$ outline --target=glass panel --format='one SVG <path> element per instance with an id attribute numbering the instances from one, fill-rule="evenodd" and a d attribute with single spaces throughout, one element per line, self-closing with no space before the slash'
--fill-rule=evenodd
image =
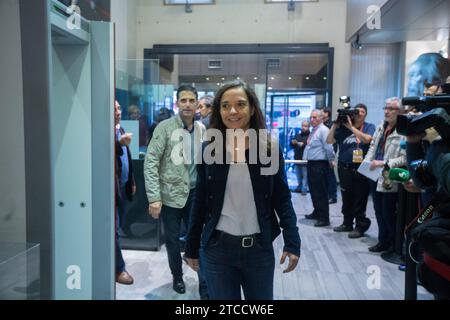
<path id="1" fill-rule="evenodd" d="M 21 243 L 0 243 L 0 300 L 4 299 L 23 300 L 36 300 L 40 299 L 40 248 L 39 244 Z"/>
<path id="2" fill-rule="evenodd" d="M 165 108 L 173 113 L 174 105 L 173 95 L 174 87 L 170 84 L 161 84 L 160 79 L 161 69 L 159 60 L 118 60 L 116 63 L 116 99 L 122 107 L 122 115 L 121 124 L 127 132 L 133 133 L 132 143 L 130 149 L 133 159 L 139 159 L 145 157 L 147 147 L 152 131 L 152 126 L 159 114 L 161 109 Z"/>
<path id="3" fill-rule="evenodd" d="M 267 71 L 267 84 L 268 90 L 281 91 L 296 91 L 309 89 L 320 90 L 327 90 L 328 54 L 284 54 L 272 55 L 264 55 Z"/>
<path id="4" fill-rule="evenodd" d="M 155 220 L 148 215 L 148 202 L 145 189 L 143 170 L 143 166 L 148 144 L 157 122 L 163 120 L 162 116 L 163 110 L 167 110 L 168 117 L 174 114 L 174 85 L 163 79 L 167 77 L 168 71 L 164 68 L 165 64 L 157 60 L 116 60 L 116 99 L 122 107 L 121 125 L 126 132 L 134 133 L 130 147 L 133 170 L 136 186 L 136 193 L 131 202 L 127 202 L 125 214 L 119 221 L 120 225 L 119 234 L 122 249 L 147 250 L 159 250 L 162 243 L 160 220 Z"/>

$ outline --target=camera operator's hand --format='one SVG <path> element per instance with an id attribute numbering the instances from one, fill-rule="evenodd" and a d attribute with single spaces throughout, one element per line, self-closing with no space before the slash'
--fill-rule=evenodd
<path id="1" fill-rule="evenodd" d="M 351 130 L 351 129 L 353 126 L 353 124 L 350 117 L 348 115 L 347 117 L 347 121 L 348 122 L 344 123 L 344 125 L 347 129 Z"/>
<path id="2" fill-rule="evenodd" d="M 411 193 L 421 193 L 422 191 L 421 189 L 416 186 L 415 185 L 412 179 L 411 179 L 406 182 L 403 183 L 405 190 Z"/>
<path id="3" fill-rule="evenodd" d="M 407 142 L 410 143 L 418 143 L 424 138 L 426 134 L 424 133 L 416 135 L 408 136 L 407 137 Z"/>

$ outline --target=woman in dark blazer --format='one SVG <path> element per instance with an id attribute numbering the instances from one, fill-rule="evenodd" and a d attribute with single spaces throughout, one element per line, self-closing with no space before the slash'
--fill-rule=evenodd
<path id="1" fill-rule="evenodd" d="M 206 276 L 209 298 L 214 299 L 227 299 L 240 300 L 242 288 L 246 299 L 273 299 L 273 284 L 275 261 L 272 242 L 280 233 L 280 225 L 283 230 L 284 246 L 280 261 L 281 265 L 289 257 L 289 263 L 284 272 L 290 272 L 296 267 L 300 256 L 300 238 L 296 222 L 296 215 L 292 205 L 290 192 L 286 180 L 283 157 L 276 144 L 264 139 L 268 134 L 258 135 L 265 127 L 265 123 L 256 94 L 243 81 L 233 81 L 222 86 L 215 97 L 211 119 L 211 128 L 216 129 L 215 134 L 221 135 L 222 139 L 217 139 L 209 144 L 222 140 L 226 142 L 211 153 L 216 161 L 212 164 L 204 159 L 197 167 L 198 177 L 185 252 L 188 264 L 197 271 L 201 260 L 201 272 Z M 270 155 L 270 162 L 262 161 L 261 150 Z M 205 156 L 209 145 L 204 145 Z M 250 138 L 252 132 L 257 134 Z M 226 155 L 226 160 L 221 156 Z"/>

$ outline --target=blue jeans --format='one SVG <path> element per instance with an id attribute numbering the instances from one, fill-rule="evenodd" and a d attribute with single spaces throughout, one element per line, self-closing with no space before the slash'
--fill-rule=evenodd
<path id="1" fill-rule="evenodd" d="M 241 300 L 241 286 L 246 300 L 273 300 L 273 293 L 274 269 L 275 264 L 273 248 L 263 248 L 260 237 L 256 236 L 252 246 L 247 248 L 242 246 L 242 238 L 222 233 L 216 231 L 208 245 L 200 251 L 201 259 L 208 288 L 209 298 L 215 300 Z"/>
<path id="2" fill-rule="evenodd" d="M 164 234 L 168 257 L 169 265 L 173 278 L 178 280 L 182 278 L 182 262 L 180 240 L 180 235 L 181 221 L 188 225 L 191 210 L 193 201 L 193 190 L 191 190 L 184 208 L 174 208 L 162 205 L 161 216 L 163 222 Z M 207 297 L 205 281 L 202 272 L 198 272 L 199 282 L 199 292 L 201 297 Z"/>
<path id="3" fill-rule="evenodd" d="M 295 165 L 295 169 L 298 185 L 298 189 L 302 190 L 300 191 L 303 192 L 308 192 L 308 185 L 307 174 L 307 170 L 305 165 Z"/>

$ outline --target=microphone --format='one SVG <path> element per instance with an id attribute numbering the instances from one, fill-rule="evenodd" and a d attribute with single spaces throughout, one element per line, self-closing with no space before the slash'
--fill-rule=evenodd
<path id="1" fill-rule="evenodd" d="M 394 181 L 404 183 L 402 182 L 407 182 L 410 178 L 410 174 L 408 170 L 400 168 L 393 168 L 389 170 L 389 178 Z"/>

